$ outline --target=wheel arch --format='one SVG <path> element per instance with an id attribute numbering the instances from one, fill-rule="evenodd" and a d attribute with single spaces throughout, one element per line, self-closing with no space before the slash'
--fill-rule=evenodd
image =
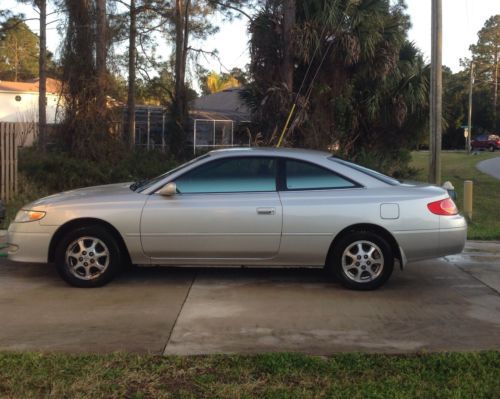
<path id="1" fill-rule="evenodd" d="M 55 258 L 56 247 L 65 234 L 74 229 L 82 227 L 87 227 L 93 225 L 97 225 L 106 228 L 114 237 L 117 241 L 121 252 L 124 256 L 124 260 L 130 263 L 131 261 L 130 255 L 128 249 L 122 236 L 116 228 L 110 223 L 98 218 L 78 218 L 67 222 L 59 227 L 53 235 L 49 245 L 48 262 L 54 262 Z"/>
<path id="2" fill-rule="evenodd" d="M 398 243 L 392 234 L 386 229 L 378 225 L 369 223 L 360 223 L 358 224 L 350 225 L 339 232 L 335 237 L 330 245 L 325 264 L 328 264 L 330 258 L 337 243 L 347 234 L 352 232 L 369 231 L 379 235 L 383 237 L 390 245 L 394 255 L 399 261 L 401 268 L 404 266 L 405 260 L 404 256 Z"/>

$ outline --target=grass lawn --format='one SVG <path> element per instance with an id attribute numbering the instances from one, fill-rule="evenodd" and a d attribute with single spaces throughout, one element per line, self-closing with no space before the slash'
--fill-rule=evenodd
<path id="1" fill-rule="evenodd" d="M 224 355 L 181 357 L 138 356 L 121 354 L 101 355 L 78 355 L 23 353 L 0 353 L 0 397 L 17 398 L 65 397 L 78 398 L 191 398 L 309 398 L 313 397 L 348 398 L 500 398 L 500 352 L 491 351 L 478 353 L 427 354 L 404 356 L 349 354 L 340 354 L 327 358 L 290 354 L 271 354 L 252 356 Z"/>
<path id="2" fill-rule="evenodd" d="M 463 198 L 463 183 L 466 179 L 474 181 L 473 194 L 473 219 L 469 222 L 468 239 L 487 240 L 500 240 L 500 180 L 494 178 L 479 171 L 475 166 L 478 162 L 495 157 L 500 156 L 499 153 L 481 152 L 477 155 L 470 155 L 463 152 L 442 152 L 442 181 L 451 181 L 455 187 L 458 195 L 457 206 L 462 210 Z M 413 152 L 412 155 L 413 160 L 411 166 L 419 169 L 418 180 L 427 181 L 429 152 Z"/>

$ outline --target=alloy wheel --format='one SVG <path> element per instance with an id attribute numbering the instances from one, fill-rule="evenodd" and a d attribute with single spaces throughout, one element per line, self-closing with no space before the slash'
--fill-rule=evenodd
<path id="1" fill-rule="evenodd" d="M 346 247 L 342 255 L 342 270 L 347 278 L 357 283 L 364 283 L 372 281 L 381 275 L 384 267 L 384 257 L 380 248 L 372 242 L 364 240 L 360 240 L 352 243 Z"/>
<path id="2" fill-rule="evenodd" d="M 97 278 L 103 274 L 109 266 L 110 260 L 110 251 L 103 241 L 95 237 L 85 236 L 75 240 L 68 245 L 65 256 L 66 264 L 70 273 L 78 279 L 87 280 L 92 280 Z"/>

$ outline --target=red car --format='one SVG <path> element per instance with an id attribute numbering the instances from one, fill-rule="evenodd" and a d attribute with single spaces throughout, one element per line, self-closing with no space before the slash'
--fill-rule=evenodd
<path id="1" fill-rule="evenodd" d="M 493 134 L 488 134 L 484 135 L 478 136 L 471 141 L 471 150 L 487 149 L 492 152 L 496 149 L 500 149 L 500 136 Z"/>

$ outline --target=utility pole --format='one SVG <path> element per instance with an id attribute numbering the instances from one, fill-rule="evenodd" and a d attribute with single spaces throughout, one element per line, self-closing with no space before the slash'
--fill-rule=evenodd
<path id="1" fill-rule="evenodd" d="M 429 177 L 429 182 L 436 184 L 441 184 L 441 146 L 442 126 L 441 122 L 442 114 L 442 0 L 432 0 L 431 47 L 431 63 L 430 96 L 430 154 Z"/>
<path id="2" fill-rule="evenodd" d="M 38 125 L 38 142 L 40 150 L 44 152 L 46 148 L 47 134 L 47 130 L 46 109 L 47 105 L 46 92 L 46 4 L 46 0 L 40 0 L 35 3 L 38 6 L 40 18 L 39 22 L 40 26 L 39 57 L 39 89 L 38 104 L 39 108 Z"/>
<path id="3" fill-rule="evenodd" d="M 468 134 L 466 138 L 466 151 L 470 153 L 471 147 L 472 124 L 472 98 L 474 79 L 474 65 L 473 61 L 471 61 L 470 66 L 470 74 L 469 91 L 468 114 Z"/>

